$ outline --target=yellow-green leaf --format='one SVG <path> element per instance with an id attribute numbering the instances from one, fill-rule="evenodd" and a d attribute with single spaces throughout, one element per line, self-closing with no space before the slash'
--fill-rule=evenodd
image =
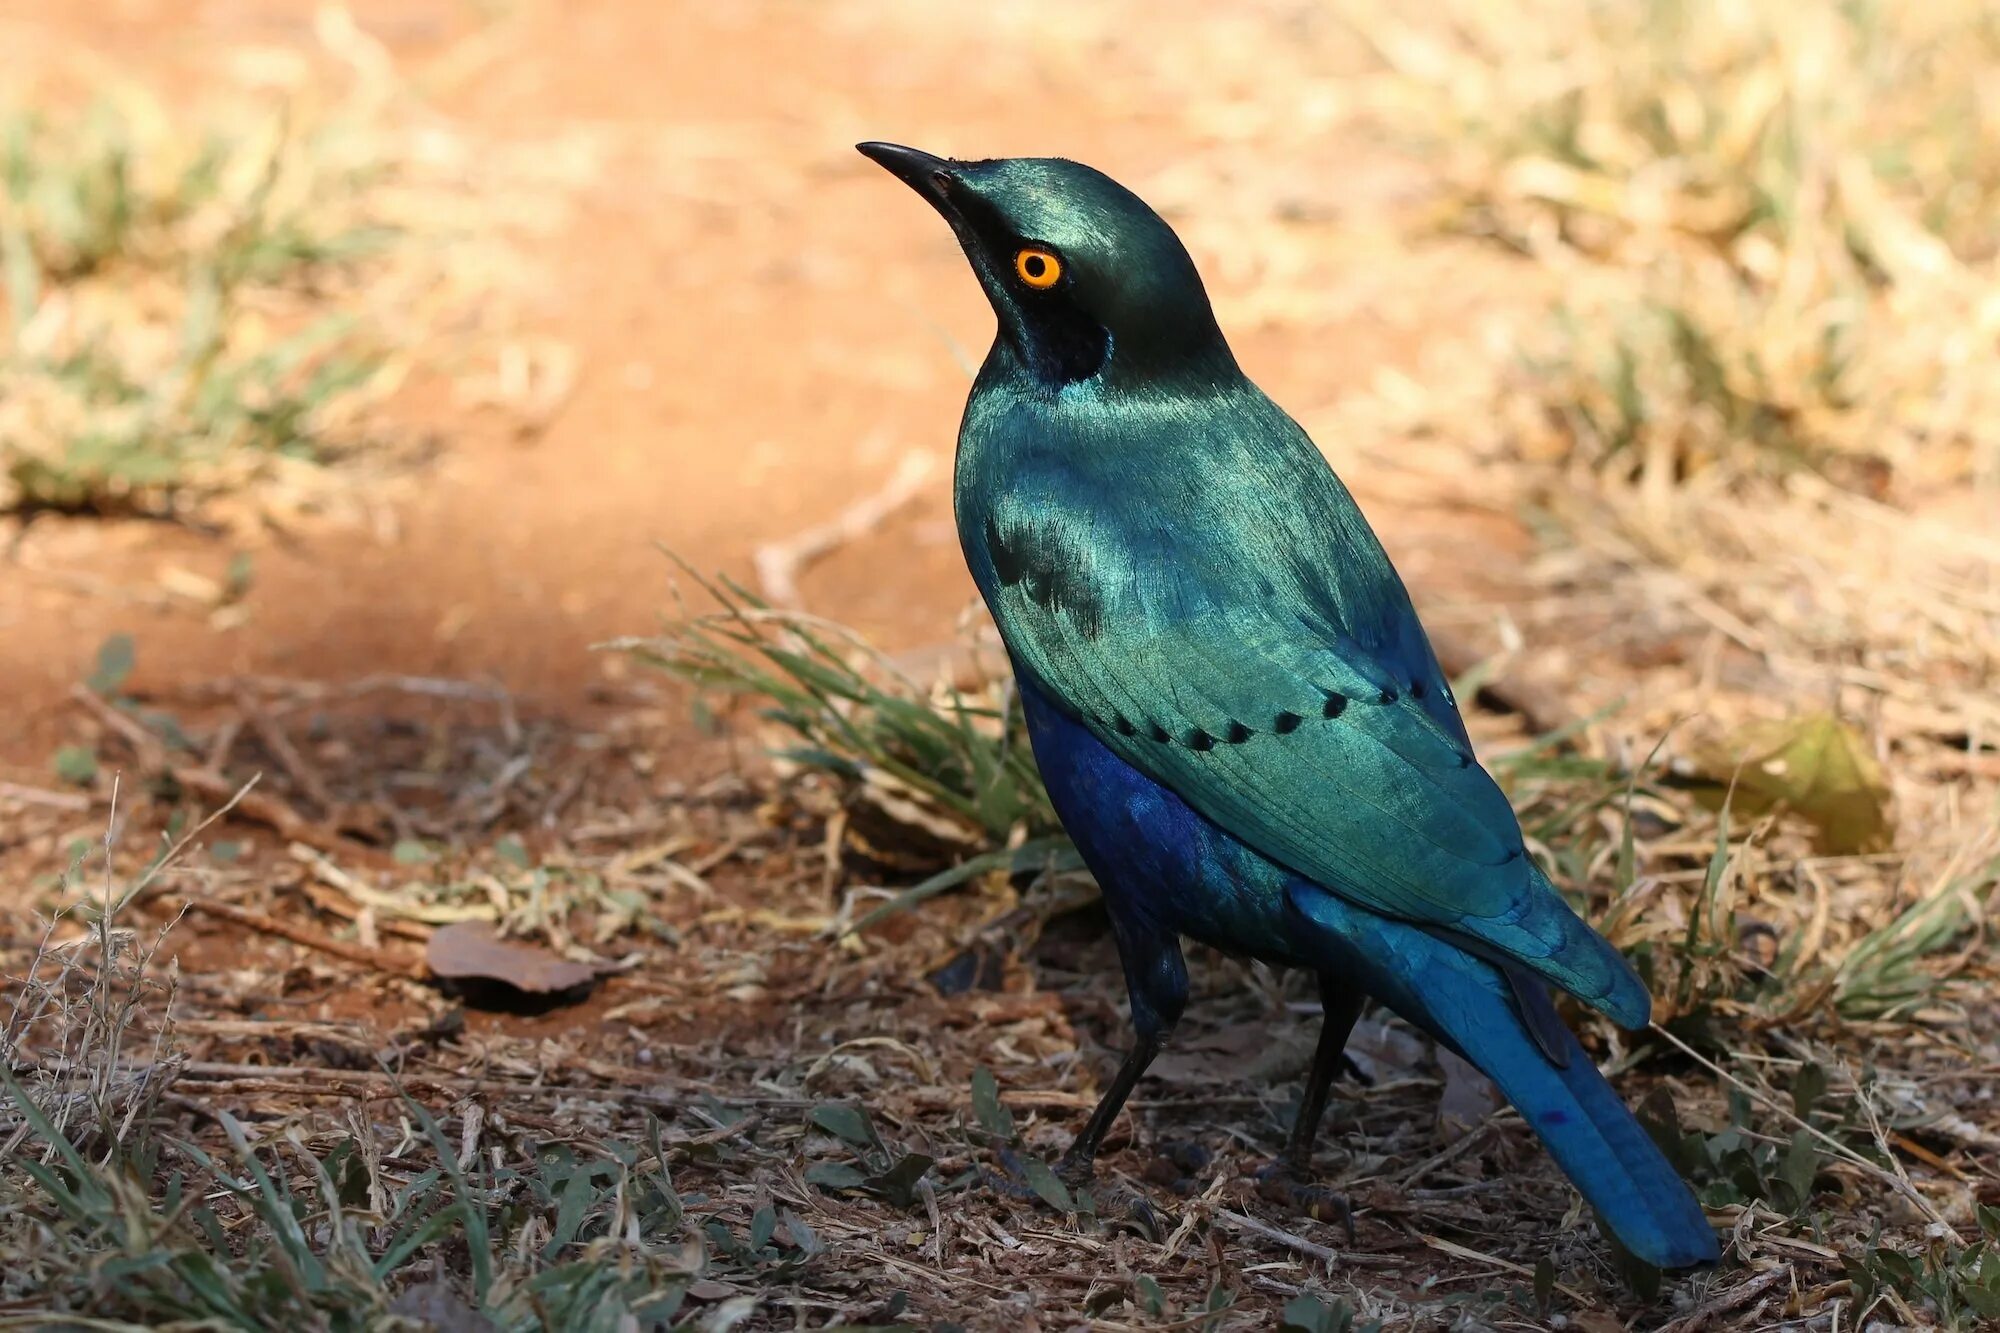
<path id="1" fill-rule="evenodd" d="M 1832 714 L 1820 713 L 1787 720 L 1751 723 L 1693 756 L 1695 772 L 1714 786 L 1697 794 L 1708 804 L 1717 805 L 1734 779 L 1733 809 L 1753 816 L 1780 806 L 1810 821 L 1816 828 L 1816 845 L 1824 852 L 1843 855 L 1886 848 L 1892 829 L 1889 807 L 1890 792 L 1881 769 L 1860 733 Z"/>

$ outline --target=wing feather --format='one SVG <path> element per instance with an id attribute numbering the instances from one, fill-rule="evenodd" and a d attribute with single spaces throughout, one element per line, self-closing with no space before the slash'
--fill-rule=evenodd
<path id="1" fill-rule="evenodd" d="M 990 543 L 987 599 L 1012 653 L 1043 689 L 1129 762 L 1264 854 L 1368 910 L 1461 933 L 1498 950 L 1622 1021 L 1643 1022 L 1649 1000 L 1621 956 L 1577 918 L 1526 855 L 1518 822 L 1504 793 L 1475 759 L 1447 683 L 1385 556 L 1378 575 L 1395 585 L 1364 600 L 1387 613 L 1362 626 L 1338 619 L 1342 588 L 1299 584 L 1315 561 L 1295 558 L 1288 567 L 1249 571 L 1225 524 L 1174 540 L 1154 529 L 1119 524 L 1120 506 L 1092 502 L 1073 485 L 1030 481 L 997 495 L 981 535 Z M 1336 562 L 1349 552 L 1302 553 Z"/>

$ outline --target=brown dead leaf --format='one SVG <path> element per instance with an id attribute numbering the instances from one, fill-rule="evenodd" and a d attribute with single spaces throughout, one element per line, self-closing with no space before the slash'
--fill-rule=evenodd
<path id="1" fill-rule="evenodd" d="M 568 960 L 538 946 L 498 938 L 489 922 L 461 922 L 440 927 L 431 937 L 426 949 L 426 962 L 434 976 L 455 981 L 492 981 L 532 994 L 553 994 L 579 988 L 597 979 L 598 968 Z"/>

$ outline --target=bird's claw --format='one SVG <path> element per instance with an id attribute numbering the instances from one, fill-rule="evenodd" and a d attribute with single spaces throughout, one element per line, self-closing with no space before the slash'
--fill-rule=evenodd
<path id="1" fill-rule="evenodd" d="M 1159 1214 L 1146 1196 L 1138 1191 L 1122 1185 L 1110 1185 L 1098 1202 L 1098 1216 L 1114 1228 L 1122 1227 L 1133 1231 L 1150 1241 L 1158 1242 L 1165 1233 Z"/>
<path id="2" fill-rule="evenodd" d="M 1255 1175 L 1259 1197 L 1320 1221 L 1339 1221 L 1343 1227 L 1349 1244 L 1355 1244 L 1356 1235 L 1351 1204 L 1344 1195 L 1313 1182 L 1307 1173 L 1288 1160 L 1279 1159 L 1258 1170 Z"/>
<path id="3" fill-rule="evenodd" d="M 1111 1184 L 1100 1190 L 1096 1182 L 1094 1159 L 1065 1155 L 1054 1169 L 1057 1176 L 1074 1193 L 1089 1192 L 1089 1210 L 1115 1228 L 1122 1226 L 1133 1230 L 1150 1240 L 1158 1241 L 1164 1233 L 1158 1213 L 1142 1193 L 1123 1185 Z"/>
<path id="4" fill-rule="evenodd" d="M 1017 1155 L 1003 1146 L 997 1153 L 1006 1175 L 982 1168 L 978 1171 L 982 1182 L 997 1193 L 1022 1202 L 1035 1202 L 1040 1198 L 1025 1182 L 1025 1171 Z"/>

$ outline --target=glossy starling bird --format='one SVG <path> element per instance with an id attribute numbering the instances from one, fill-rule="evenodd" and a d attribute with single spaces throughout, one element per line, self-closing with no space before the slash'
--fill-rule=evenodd
<path id="1" fill-rule="evenodd" d="M 954 510 L 965 557 L 1013 661 L 1036 757 L 1058 814 L 1102 888 L 1129 990 L 1137 1043 L 1064 1161 L 1086 1175 L 1102 1136 L 1181 1016 L 1188 990 L 1180 937 L 1317 974 L 1326 1017 L 1285 1160 L 1303 1175 L 1341 1053 L 1365 996 L 1373 996 L 1484 1071 L 1504 1092 L 1626 1249 L 1659 1268 L 1714 1261 L 1718 1242 L 1688 1188 L 1595 1068 L 1552 1006 L 1551 983 L 1629 1029 L 1648 1022 L 1651 997 L 1621 955 L 1573 912 L 1528 855 L 1510 802 L 1476 760 L 1454 698 L 1400 579 L 1355 503 L 1306 434 L 1238 369 L 1184 245 L 1143 201 L 1098 171 L 1063 159 L 948 160 L 894 144 L 858 148 L 913 188 L 950 223 L 998 318 L 997 336 L 974 382 L 958 439 Z"/>

